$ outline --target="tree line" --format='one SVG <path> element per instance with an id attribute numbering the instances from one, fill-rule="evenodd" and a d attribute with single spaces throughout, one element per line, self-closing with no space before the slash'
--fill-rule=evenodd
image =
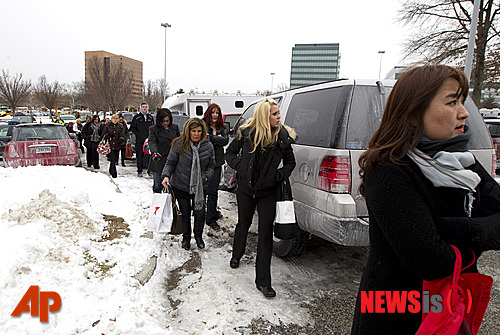
<path id="1" fill-rule="evenodd" d="M 0 104 L 8 106 L 12 111 L 21 106 L 44 107 L 50 111 L 62 107 L 68 107 L 73 110 L 89 109 L 93 111 L 114 111 L 131 109 L 136 109 L 141 101 L 146 101 L 152 111 L 160 108 L 163 103 L 163 79 L 149 80 L 142 85 L 142 95 L 134 94 L 134 85 L 131 75 L 120 66 L 114 67 L 105 73 L 102 62 L 95 58 L 91 60 L 87 72 L 87 76 L 85 81 L 74 82 L 70 84 L 66 84 L 55 81 L 49 82 L 44 74 L 34 83 L 24 78 L 22 73 L 13 75 L 3 69 L 0 78 Z M 168 84 L 165 84 L 165 88 L 168 94 Z"/>

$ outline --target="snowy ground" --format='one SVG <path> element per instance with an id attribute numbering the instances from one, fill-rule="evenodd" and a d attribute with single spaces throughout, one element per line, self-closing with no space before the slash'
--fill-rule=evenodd
<path id="1" fill-rule="evenodd" d="M 107 172 L 108 162 L 102 158 L 99 172 L 73 167 L 34 167 L 13 169 L 0 167 L 0 183 L 3 196 L 0 205 L 0 285 L 2 296 L 0 303 L 0 334 L 232 334 L 349 334 L 356 293 L 367 256 L 367 248 L 342 247 L 316 239 L 311 240 L 308 249 L 299 257 L 284 260 L 273 256 L 272 265 L 273 286 L 279 295 L 273 299 L 265 299 L 254 286 L 254 254 L 256 243 L 255 224 L 251 229 L 248 242 L 248 254 L 244 256 L 238 269 L 229 269 L 232 235 L 236 222 L 236 202 L 234 194 L 221 191 L 219 203 L 224 218 L 219 221 L 222 230 L 215 232 L 205 227 L 204 238 L 208 248 L 199 251 L 192 240 L 192 250 L 188 252 L 180 248 L 180 236 L 148 236 L 145 228 L 151 197 L 152 178 L 137 178 L 133 161 L 127 161 L 127 167 L 118 167 L 118 178 L 112 180 Z M 48 324 L 43 324 L 25 312 L 19 317 L 9 316 L 30 285 L 38 285 L 42 291 L 56 291 L 61 296 L 62 306 L 59 312 L 50 314 Z M 494 277 L 492 298 L 480 334 L 500 334 L 500 251 L 484 253 L 479 262 L 481 271 Z M 156 270 L 144 286 L 134 277 L 156 256 Z"/>
<path id="2" fill-rule="evenodd" d="M 229 269 L 232 234 L 235 225 L 236 209 L 234 194 L 220 191 L 220 203 L 224 219 L 220 221 L 223 230 L 216 232 L 205 229 L 206 250 L 199 251 L 195 245 L 190 253 L 180 248 L 180 236 L 156 235 L 151 238 L 145 237 L 148 211 L 152 195 L 150 178 L 138 178 L 134 174 L 133 162 L 128 161 L 129 168 L 118 167 L 118 178 L 112 180 L 107 174 L 107 163 L 102 163 L 100 173 L 73 167 L 58 167 L 0 168 L 0 177 L 3 193 L 0 210 L 0 285 L 2 292 L 0 307 L 0 334 L 238 334 L 256 318 L 261 318 L 275 324 L 286 323 L 304 324 L 310 320 L 306 309 L 302 308 L 278 276 L 273 284 L 278 293 L 276 299 L 267 299 L 255 289 L 253 260 L 251 254 L 242 259 L 242 266 L 238 269 Z M 27 312 L 18 317 L 9 316 L 30 285 L 38 285 L 41 291 L 55 291 L 61 296 L 62 306 L 59 312 L 50 314 L 48 323 L 44 324 Z M 134 277 L 153 256 L 157 256 L 157 266 L 151 279 L 143 286 Z M 277 258 L 272 262 L 284 262 Z"/>

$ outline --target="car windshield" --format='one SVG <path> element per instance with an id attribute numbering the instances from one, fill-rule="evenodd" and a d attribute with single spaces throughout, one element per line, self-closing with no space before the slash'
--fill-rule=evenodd
<path id="1" fill-rule="evenodd" d="M 24 141 L 47 140 L 64 140 L 69 139 L 68 133 L 64 127 L 46 126 L 38 126 L 34 127 L 19 127 L 15 129 L 13 136 L 13 141 Z"/>

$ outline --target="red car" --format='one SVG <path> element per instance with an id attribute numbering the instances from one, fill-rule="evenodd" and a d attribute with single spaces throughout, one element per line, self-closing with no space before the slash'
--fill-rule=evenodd
<path id="1" fill-rule="evenodd" d="M 234 113 L 232 113 L 228 114 L 222 114 L 223 122 L 228 122 L 230 126 L 229 132 L 230 131 L 232 131 L 234 126 L 241 115 L 242 114 Z"/>
<path id="2" fill-rule="evenodd" d="M 11 141 L 6 145 L 3 157 L 5 167 L 12 167 L 42 165 L 66 165 L 81 166 L 80 152 L 75 141 L 71 139 L 63 124 L 32 124 L 19 124 L 14 128 Z"/>

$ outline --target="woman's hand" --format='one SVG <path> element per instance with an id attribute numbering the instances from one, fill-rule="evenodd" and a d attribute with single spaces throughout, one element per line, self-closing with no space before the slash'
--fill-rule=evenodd
<path id="1" fill-rule="evenodd" d="M 169 185 L 169 178 L 167 177 L 165 177 L 162 182 L 162 184 L 164 187 L 168 187 L 166 186 Z"/>

